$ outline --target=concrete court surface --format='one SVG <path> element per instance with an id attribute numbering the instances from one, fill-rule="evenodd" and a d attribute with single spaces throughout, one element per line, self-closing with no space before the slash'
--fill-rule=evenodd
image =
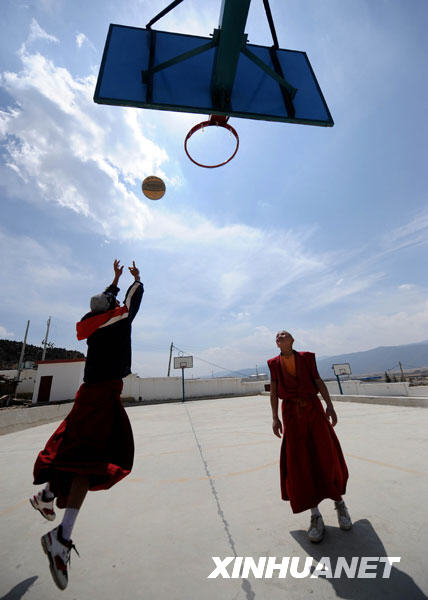
<path id="1" fill-rule="evenodd" d="M 28 505 L 28 496 L 37 489 L 32 484 L 32 468 L 36 454 L 57 425 L 52 423 L 0 436 L 0 468 L 2 484 L 0 499 L 0 600 L 51 600 L 59 597 L 72 600 L 201 600 L 369 599 L 417 600 L 426 597 L 428 582 L 426 551 L 428 467 L 427 462 L 427 409 L 336 402 L 339 423 L 336 428 L 350 472 L 346 501 L 355 525 L 349 533 L 339 530 L 332 501 L 326 500 L 319 505 L 328 530 L 322 544 L 311 544 L 306 537 L 310 512 L 293 515 L 288 504 L 280 500 L 278 471 L 279 441 L 271 432 L 269 397 L 256 396 L 127 408 L 137 445 L 133 473 L 109 491 L 89 493 L 75 526 L 73 538 L 81 557 L 72 552 L 68 589 L 62 592 L 53 584 L 39 537 L 55 525 L 46 521 Z M 327 555 L 334 567 L 337 557 L 386 556 L 401 557 L 401 562 L 393 566 L 390 578 L 382 578 L 383 567 L 379 566 L 374 579 L 293 578 L 288 573 L 286 578 L 258 579 L 252 574 L 243 579 L 206 579 L 215 567 L 212 557 L 236 556 L 300 557 L 300 570 L 306 557 L 314 557 L 314 564 Z"/>

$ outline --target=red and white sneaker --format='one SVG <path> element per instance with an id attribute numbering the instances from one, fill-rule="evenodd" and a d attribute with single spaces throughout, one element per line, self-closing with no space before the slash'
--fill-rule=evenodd
<path id="1" fill-rule="evenodd" d="M 79 555 L 72 541 L 63 539 L 62 534 L 62 525 L 59 526 L 41 537 L 41 544 L 44 551 L 48 557 L 51 574 L 55 583 L 59 589 L 63 590 L 67 587 L 68 581 L 68 577 L 67 566 L 70 561 L 70 555 L 72 548 Z"/>
<path id="2" fill-rule="evenodd" d="M 39 511 L 46 520 L 52 521 L 55 519 L 56 515 L 53 508 L 54 498 L 49 501 L 43 501 L 43 490 L 29 499 L 29 500 L 34 509 Z"/>

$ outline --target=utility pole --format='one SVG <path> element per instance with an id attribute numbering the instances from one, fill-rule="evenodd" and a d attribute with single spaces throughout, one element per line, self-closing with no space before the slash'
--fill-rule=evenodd
<path id="1" fill-rule="evenodd" d="M 398 363 L 400 368 L 401 374 L 401 381 L 404 382 L 405 380 L 404 374 L 402 366 L 402 363 L 399 361 Z"/>
<path id="2" fill-rule="evenodd" d="M 258 367 L 256 363 L 256 376 L 258 376 Z"/>
<path id="3" fill-rule="evenodd" d="M 167 376 L 169 377 L 170 375 L 171 361 L 173 346 L 173 342 L 171 342 L 170 349 L 169 358 L 168 371 Z"/>
<path id="4" fill-rule="evenodd" d="M 45 337 L 43 341 L 42 342 L 43 344 L 42 361 L 45 360 L 46 350 L 48 339 L 49 330 L 50 326 L 51 316 L 49 316 L 47 323 L 47 328 Z"/>
<path id="5" fill-rule="evenodd" d="M 22 369 L 22 365 L 24 357 L 25 352 L 26 342 L 28 332 L 30 321 L 28 319 L 27 324 L 23 343 L 19 360 L 16 379 L 16 383 L 15 394 L 19 383 L 20 376 Z"/>

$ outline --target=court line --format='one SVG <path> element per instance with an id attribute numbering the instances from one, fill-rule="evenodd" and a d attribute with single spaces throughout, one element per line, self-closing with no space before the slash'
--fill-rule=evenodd
<path id="1" fill-rule="evenodd" d="M 396 465 L 394 465 L 373 459 L 366 458 L 356 455 L 346 453 L 346 457 L 347 456 L 358 459 L 364 461 L 394 469 L 409 473 L 420 475 L 425 476 L 423 477 L 428 477 L 428 473 L 427 473 L 412 469 L 410 469 Z"/>
<path id="2" fill-rule="evenodd" d="M 428 473 L 423 472 L 399 466 L 352 454 L 346 453 L 346 456 L 367 462 L 409 473 L 428 477 Z M 278 464 L 278 460 L 258 466 L 249 469 L 217 475 L 211 475 L 211 479 L 222 479 L 241 475 L 258 471 Z M 206 480 L 210 478 L 206 476 L 200 477 L 188 477 L 158 480 L 158 483 L 178 483 L 185 482 Z M 141 478 L 135 477 L 133 478 L 128 478 L 128 481 L 139 482 L 147 481 L 147 478 Z"/>
<path id="3" fill-rule="evenodd" d="M 13 506 L 3 510 L 3 511 L 0 512 L 0 517 L 1 517 L 14 511 L 28 503 L 30 501 L 27 499 L 25 499 Z"/>
<path id="4" fill-rule="evenodd" d="M 249 442 L 235 444 L 221 445 L 220 446 L 212 445 L 205 446 L 205 449 L 217 449 L 232 448 L 244 446 L 250 446 L 275 442 L 275 440 L 263 440 L 265 441 Z M 178 454 L 183 454 L 194 451 L 194 447 L 190 447 L 180 450 L 175 450 L 156 453 L 150 453 L 138 455 L 141 458 L 155 456 L 169 455 Z"/>
<path id="5" fill-rule="evenodd" d="M 347 453 L 346 456 L 381 466 L 382 466 L 409 473 L 428 477 L 428 473 L 391 464 L 376 460 Z M 220 475 L 211 475 L 212 480 L 222 479 L 241 475 L 259 471 L 278 464 L 278 460 L 245 470 L 233 472 Z M 165 479 L 157 481 L 159 483 L 183 483 L 191 481 L 201 481 L 211 479 L 207 476 L 193 478 L 191 477 L 185 478 Z M 26 499 L 0 512 L 0 518 L 24 506 L 29 501 Z M 125 481 L 136 483 L 148 481 L 148 478 L 130 477 L 124 480 Z M 253 444 L 245 444 L 249 446 Z"/>
<path id="6" fill-rule="evenodd" d="M 278 460 L 254 467 L 249 469 L 217 475 L 211 475 L 211 477 L 206 476 L 196 477 L 188 477 L 168 479 L 162 479 L 157 481 L 157 483 L 177 483 L 193 481 L 215 480 L 220 479 L 237 476 L 262 470 L 275 465 L 279 465 L 279 458 Z M 128 478 L 128 482 L 139 482 L 148 481 L 148 478 L 142 478 L 134 477 L 132 478 Z"/>

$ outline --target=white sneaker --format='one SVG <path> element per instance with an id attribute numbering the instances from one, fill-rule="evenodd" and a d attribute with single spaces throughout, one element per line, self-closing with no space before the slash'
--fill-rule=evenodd
<path id="1" fill-rule="evenodd" d="M 315 543 L 319 542 L 324 538 L 325 528 L 322 516 L 320 515 L 312 515 L 311 517 L 310 526 L 308 530 L 308 537 L 310 541 Z"/>
<path id="2" fill-rule="evenodd" d="M 29 500 L 34 509 L 39 511 L 46 520 L 52 521 L 55 519 L 56 515 L 53 509 L 54 499 L 47 501 L 43 501 L 43 490 L 29 499 Z"/>
<path id="3" fill-rule="evenodd" d="M 62 538 L 62 525 L 59 526 L 41 537 L 41 544 L 43 549 L 49 560 L 51 574 L 55 583 L 59 589 L 63 590 L 67 587 L 68 581 L 68 577 L 67 566 L 70 561 L 70 555 L 72 548 L 78 553 L 74 545 L 71 540 L 66 540 Z"/>
<path id="4" fill-rule="evenodd" d="M 339 526 L 342 530 L 350 530 L 352 527 L 352 522 L 348 511 L 344 502 L 335 502 L 335 510 L 337 510 L 337 515 Z"/>

